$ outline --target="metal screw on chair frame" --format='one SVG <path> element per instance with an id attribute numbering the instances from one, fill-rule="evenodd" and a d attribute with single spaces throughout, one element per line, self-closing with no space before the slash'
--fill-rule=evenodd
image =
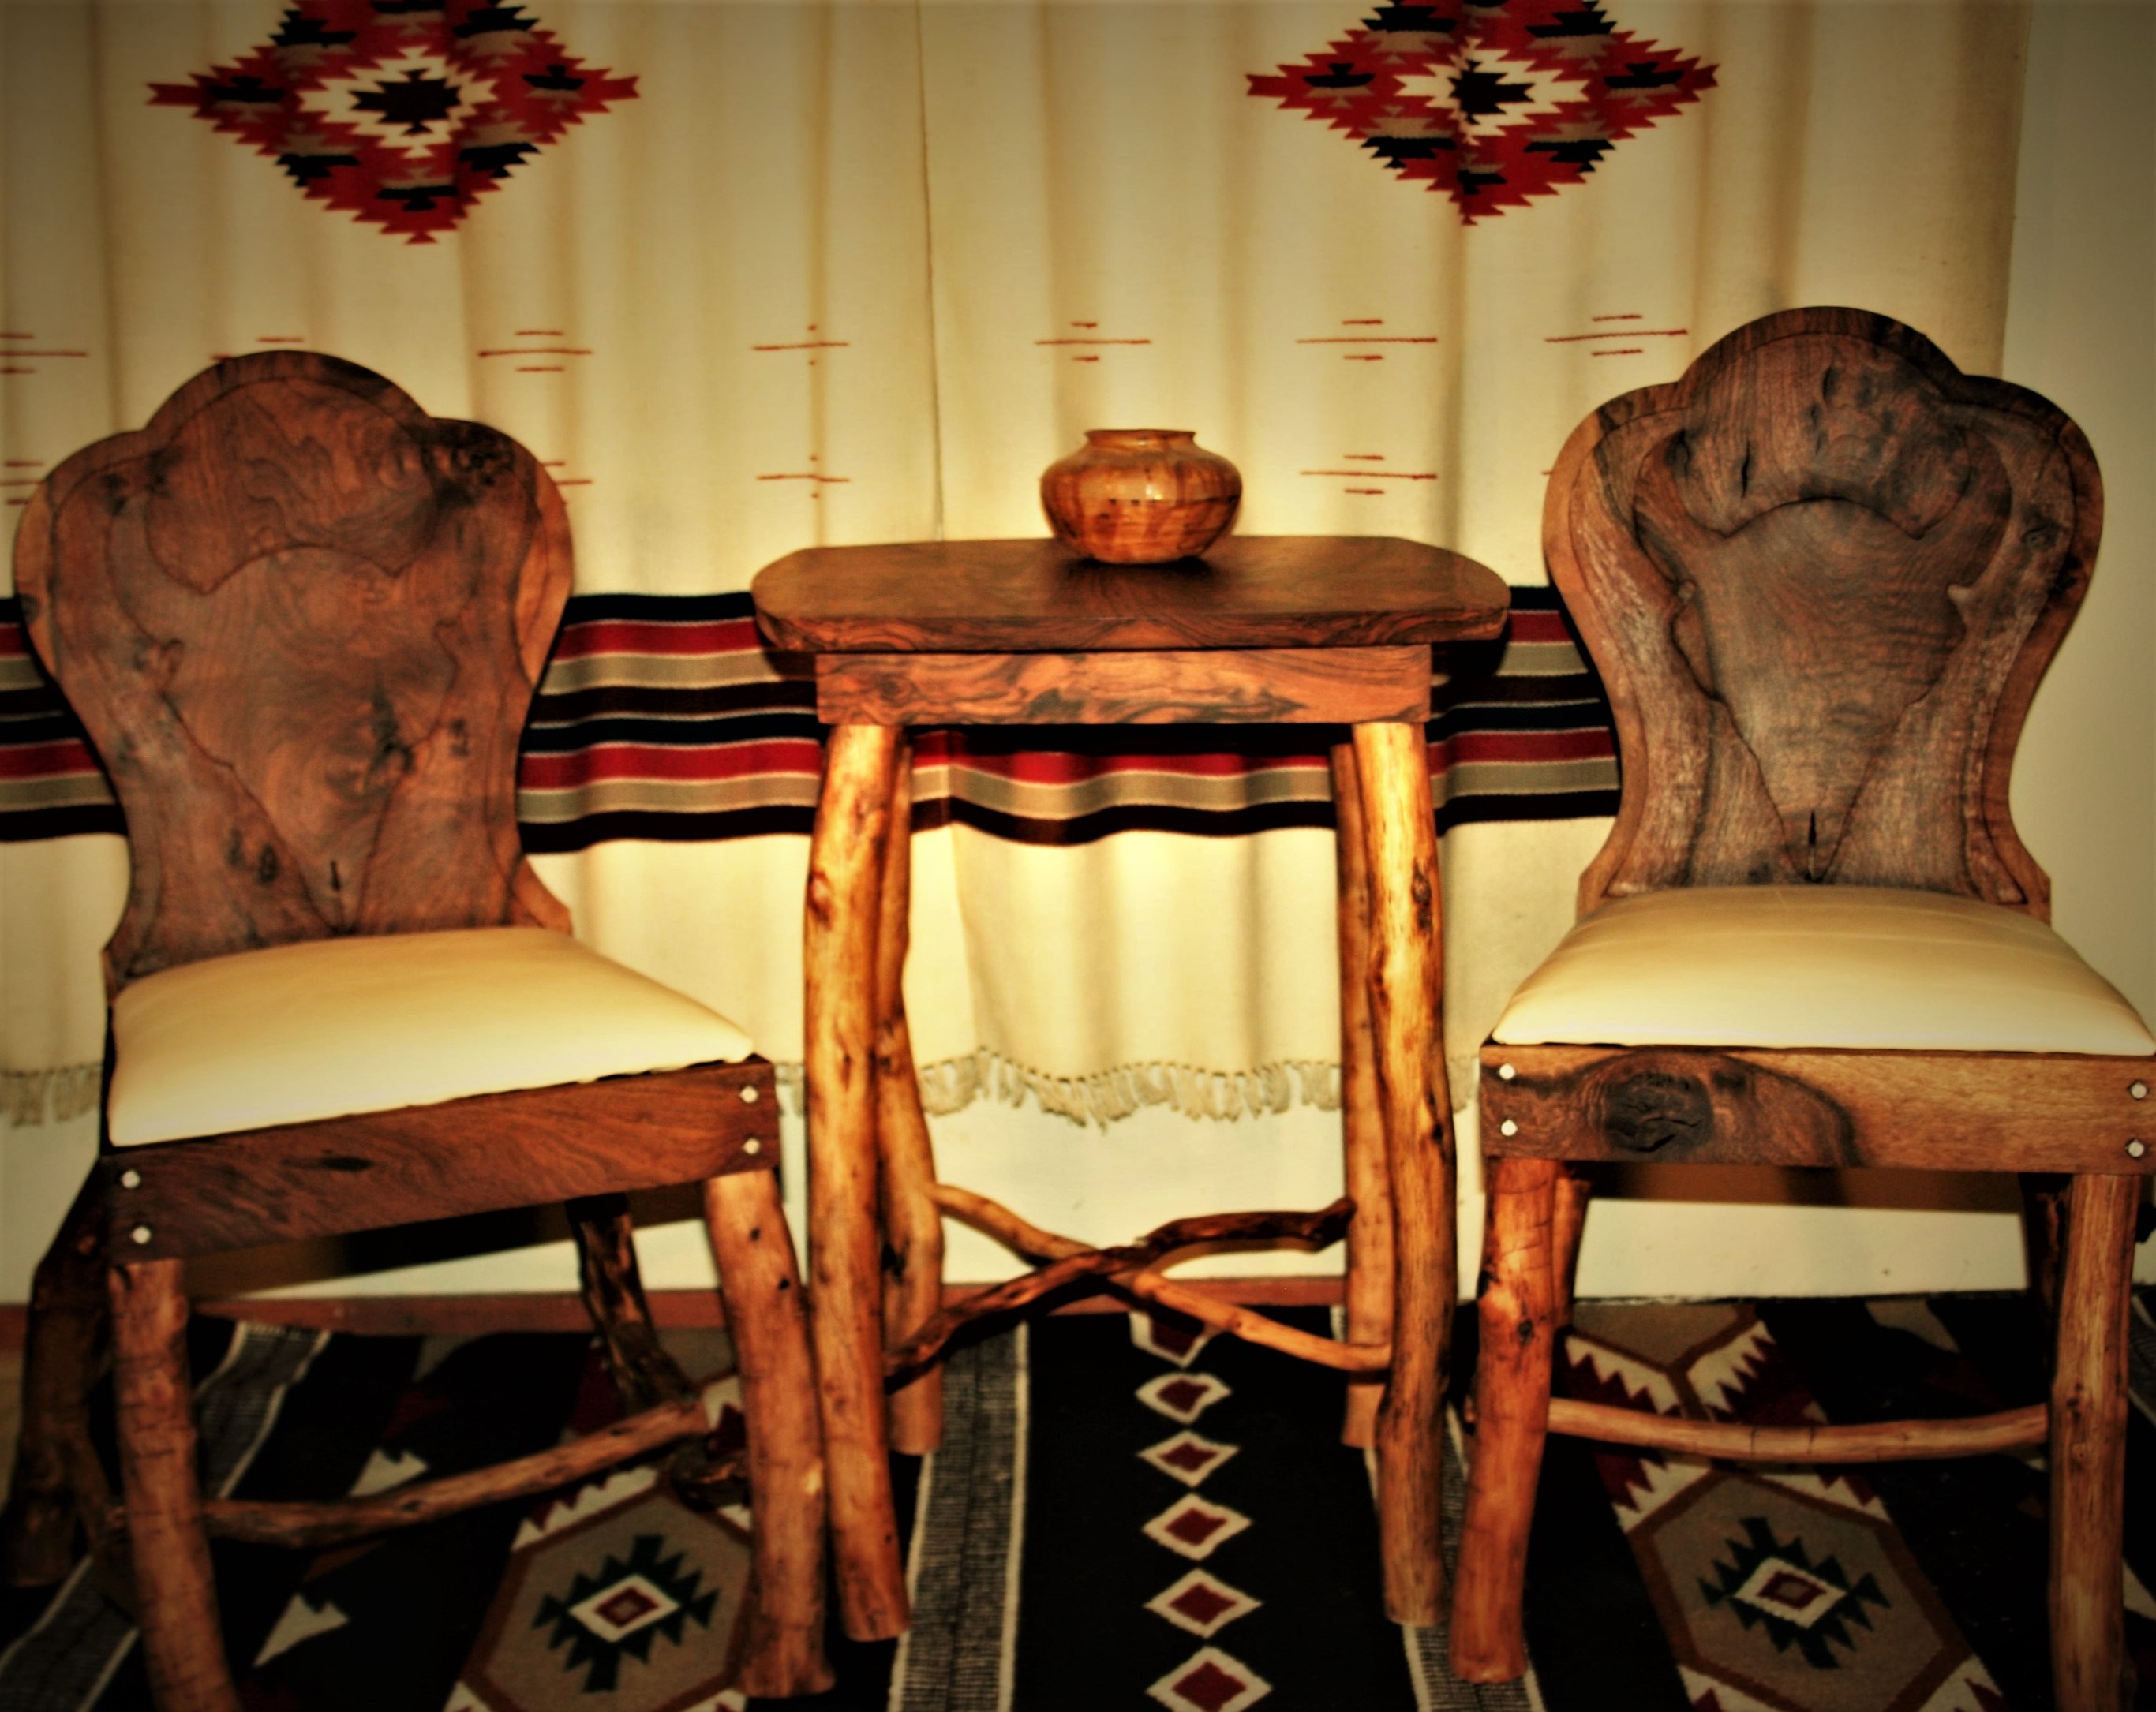
<path id="1" fill-rule="evenodd" d="M 2138 1159 L 2145 1156 L 2148 1151 L 2146 1141 L 2138 1138 L 2128 1140 L 2126 1145 L 2126 1151 L 2130 1157 Z"/>
<path id="2" fill-rule="evenodd" d="M 2137 1100 L 2143 1100 L 2148 1097 L 2148 1087 L 2147 1082 L 2137 1080 L 2129 1085 L 2128 1091 L 2130 1097 Z"/>
<path id="3" fill-rule="evenodd" d="M 1517 1074 L 1514 1066 L 1508 1063 L 1499 1065 L 1497 1072 L 1500 1079 L 1509 1082 L 1514 1079 Z"/>
<path id="4" fill-rule="evenodd" d="M 743 1144 L 743 1152 L 747 1155 L 753 1156 L 760 1154 L 763 1144 L 758 1140 L 752 1138 Z"/>
<path id="5" fill-rule="evenodd" d="M 153 1233 L 151 1228 L 146 1225 L 137 1225 L 130 1231 L 131 1240 L 137 1245 L 146 1245 L 152 1240 Z"/>
<path id="6" fill-rule="evenodd" d="M 747 1104 L 755 1104 L 760 1099 L 760 1089 L 753 1084 L 747 1084 L 740 1089 L 740 1098 L 742 1102 Z"/>
<path id="7" fill-rule="evenodd" d="M 1508 1118 L 1502 1121 L 1499 1126 L 1501 1135 L 1507 1136 L 1517 1135 L 1519 1127 L 1516 1120 Z"/>
<path id="8" fill-rule="evenodd" d="M 121 1173 L 119 1180 L 121 1187 L 127 1189 L 133 1189 L 140 1187 L 142 1181 L 141 1176 L 138 1171 L 130 1168 Z"/>

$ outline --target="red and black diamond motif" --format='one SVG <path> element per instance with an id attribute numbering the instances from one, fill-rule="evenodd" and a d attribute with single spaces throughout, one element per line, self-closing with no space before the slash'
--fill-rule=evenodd
<path id="1" fill-rule="evenodd" d="M 152 84 L 151 104 L 183 107 L 277 162 L 307 196 L 421 243 L 456 226 L 483 195 L 581 119 L 637 96 L 636 79 L 586 68 L 518 6 L 480 0 L 298 0 L 270 40 L 239 59 L 175 85 Z"/>
<path id="2" fill-rule="evenodd" d="M 1275 99 L 1347 133 L 1400 176 L 1451 196 L 1468 223 L 1580 181 L 1618 142 L 1686 105 L 1714 85 L 1714 68 L 1614 28 L 1601 4 L 1559 0 L 1431 0 L 1431 3 L 1386 3 L 1357 31 L 1271 75 L 1250 74 L 1250 94 Z"/>

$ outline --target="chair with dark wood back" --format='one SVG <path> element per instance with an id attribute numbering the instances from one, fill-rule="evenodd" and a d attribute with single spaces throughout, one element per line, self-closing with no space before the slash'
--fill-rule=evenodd
<path id="1" fill-rule="evenodd" d="M 801 1293 L 775 1182 L 777 1107 L 772 1069 L 723 1017 L 583 947 L 522 853 L 514 812 L 516 744 L 570 585 L 569 531 L 553 484 L 523 448 L 486 426 L 432 418 L 379 376 L 311 352 L 275 352 L 223 361 L 182 386 L 143 430 L 99 441 L 59 466 L 33 496 L 17 538 L 16 579 L 34 648 L 80 717 L 110 777 L 128 823 L 132 889 L 104 958 L 111 1014 L 100 1160 L 40 1277 L 32 1324 L 28 1417 L 4 1538 L 16 1576 L 64 1563 L 79 1519 L 98 1551 L 130 1556 L 152 1689 L 165 1712 L 237 1709 L 220 1643 L 207 1534 L 311 1545 L 547 1487 L 668 1447 L 678 1490 L 708 1505 L 739 1489 L 699 1393 L 658 1344 L 634 1267 L 625 1192 L 699 1181 L 740 1366 L 754 1525 L 754 1608 L 743 1643 L 742 1686 L 767 1696 L 814 1692 L 830 1681 L 822 1655 L 822 1473 Z M 502 1469 L 321 1506 L 204 1501 L 196 1487 L 182 1270 L 187 1255 L 556 1200 L 569 1201 L 592 1309 L 629 1416 L 619 1426 Z M 116 1511 L 85 1428 L 84 1396 L 109 1301 L 125 1510 Z"/>
<path id="2" fill-rule="evenodd" d="M 2129 1263 L 2147 1173 L 2156 1041 L 2128 1004 L 2049 928 L 2049 882 L 2014 830 L 2007 795 L 2012 756 L 2032 695 L 2087 587 L 2101 528 L 2101 486 L 2087 443 L 2062 412 L 2017 386 L 1963 373 L 1910 328 L 1849 309 L 1773 315 L 1725 337 L 1675 382 L 1625 394 L 1583 423 L 1557 462 L 1544 510 L 1547 561 L 1609 692 L 1624 773 L 1615 828 L 1579 884 L 1579 922 L 1517 994 L 1483 1049 L 1482 1130 L 1489 1181 L 1475 1455 L 1450 1637 L 1456 1668 L 1475 1681 L 1517 1676 L 1525 1664 L 1519 1613 L 1528 1526 L 1545 1431 L 1720 1457 L 1841 1463 L 2050 1443 L 2052 1667 L 2061 1712 L 2113 1712 L 2123 1701 L 2123 1468 Z M 1550 1397 L 1553 1335 L 1567 1320 L 1589 1161 L 1655 1161 L 2017 1172 L 2059 1243 L 2031 1243 L 2058 1316 L 2051 1402 L 1969 1420 L 1776 1428 L 1686 1421 Z"/>

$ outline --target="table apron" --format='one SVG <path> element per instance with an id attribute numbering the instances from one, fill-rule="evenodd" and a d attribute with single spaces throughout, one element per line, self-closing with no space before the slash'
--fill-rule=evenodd
<path id="1" fill-rule="evenodd" d="M 911 725 L 952 724 L 1064 725 L 1420 722 L 1429 717 L 1433 662 L 1427 643 L 1342 648 L 1034 653 L 824 654 L 817 657 L 819 718 L 829 724 Z"/>

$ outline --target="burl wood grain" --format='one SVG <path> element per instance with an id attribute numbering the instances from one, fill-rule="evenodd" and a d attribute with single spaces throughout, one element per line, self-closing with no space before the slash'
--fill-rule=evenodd
<path id="1" fill-rule="evenodd" d="M 2133 1098 L 2133 1085 L 2156 1085 L 2156 1060 L 2041 1054 L 1486 1045 L 1482 1048 L 1485 1151 L 1496 1156 L 1586 1160 L 1956 1170 L 2148 1173 L 2156 1169 L 2156 1125 L 2148 1100 Z"/>
<path id="2" fill-rule="evenodd" d="M 107 1152 L 100 1158 L 112 1254 L 131 1259 L 191 1254 L 640 1188 L 666 1187 L 734 1171 L 769 1170 L 778 1153 L 778 1101 L 770 1064 L 753 1058 L 742 1063 L 542 1089 L 480 1095 L 456 1102 Z"/>
<path id="3" fill-rule="evenodd" d="M 142 431 L 100 441 L 63 463 L 35 493 L 17 537 L 16 575 L 31 641 L 86 727 L 126 816 L 134 874 L 126 910 L 105 954 L 109 989 L 163 967 L 239 951 L 328 935 L 526 923 L 566 928 L 567 915 L 524 863 L 513 812 L 516 744 L 571 581 L 568 530 L 552 480 L 524 449 L 489 427 L 432 418 L 379 376 L 314 352 L 270 352 L 222 362 L 176 392 Z"/>
<path id="4" fill-rule="evenodd" d="M 2085 592 L 2102 526 L 2101 483 L 2088 445 L 2069 419 L 2043 399 L 2004 382 L 1962 374 L 1926 340 L 1899 324 L 1853 310 L 1810 309 L 1767 317 L 1716 345 L 1676 382 L 1622 396 L 1583 423 L 1561 455 L 1548 491 L 1543 535 L 1549 566 L 1609 690 L 1625 766 L 1620 812 L 1609 843 L 1580 882 L 1583 913 L 1606 898 L 1688 884 L 1830 883 L 1907 885 L 1981 898 L 2046 916 L 2049 884 L 2015 833 L 2006 800 L 2011 756 L 2031 695 Z"/>
<path id="5" fill-rule="evenodd" d="M 1055 541 L 957 541 L 804 549 L 766 566 L 752 584 L 760 629 L 776 648 L 813 653 L 1047 653 L 1140 649 L 1324 648 L 1488 638 L 1502 628 L 1509 598 L 1504 583 L 1485 566 L 1443 549 L 1388 537 L 1235 537 L 1220 543 L 1204 558 L 1165 566 L 1116 566 L 1080 558 Z"/>
<path id="6" fill-rule="evenodd" d="M 1231 649 L 1024 654 L 824 654 L 817 659 L 819 717 L 827 722 L 909 725 L 935 724 L 1350 724 L 1374 720 L 1419 721 L 1429 717 L 1431 658 L 1426 645 L 1261 650 Z"/>

